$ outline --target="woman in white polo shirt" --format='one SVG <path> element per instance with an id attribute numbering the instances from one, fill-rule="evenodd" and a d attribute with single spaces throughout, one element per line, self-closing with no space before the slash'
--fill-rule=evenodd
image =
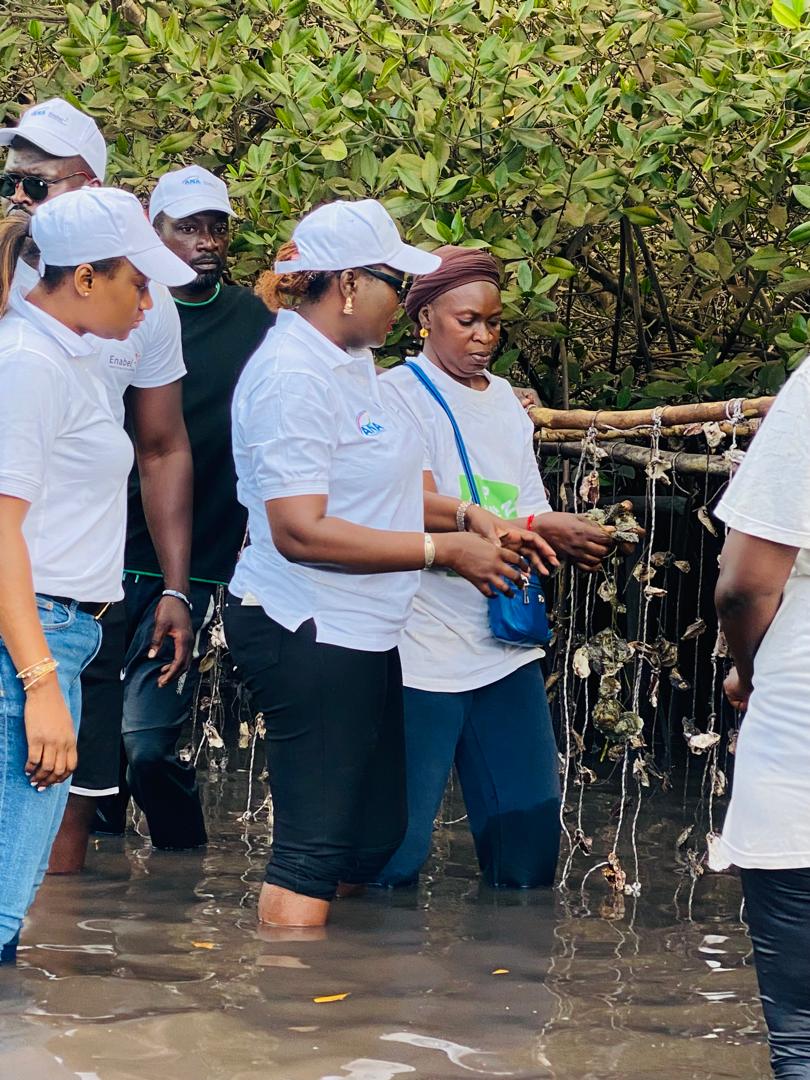
<path id="1" fill-rule="evenodd" d="M 489 885 L 527 888 L 553 884 L 559 845 L 559 764 L 540 664 L 542 649 L 506 644 L 492 636 L 486 600 L 445 570 L 423 574 L 401 647 L 405 695 L 405 722 L 408 777 L 408 830 L 401 846 L 376 881 L 389 886 L 414 884 L 430 847 L 433 823 L 454 763 L 458 772 L 483 878 Z M 423 353 L 414 361 L 451 409 L 464 441 L 481 502 L 492 513 L 541 534 L 560 555 L 573 557 L 581 566 L 593 570 L 613 545 L 609 533 L 573 514 L 551 512 L 534 453 L 532 424 L 509 383 L 486 370 L 501 337 L 502 308 L 498 265 L 488 252 L 451 246 L 439 248 L 441 268 L 414 281 L 405 306 L 423 341 Z M 383 374 L 382 381 L 413 416 L 425 447 L 425 485 L 445 495 L 468 500 L 471 496 L 449 417 L 407 365 Z"/>
<path id="2" fill-rule="evenodd" d="M 709 862 L 715 871 L 735 864 L 740 874 L 775 1076 L 781 1080 L 806 1080 L 810 1075 L 810 439 L 810 361 L 805 360 L 780 392 L 715 513 L 730 529 L 722 554 L 716 601 L 721 624 L 735 666 L 724 684 L 729 701 L 744 713 L 735 757 L 732 794 L 721 837 L 710 837 Z"/>
<path id="3" fill-rule="evenodd" d="M 398 845 L 406 825 L 400 664 L 397 647 L 419 581 L 418 569 L 435 564 L 452 568 L 488 592 L 518 578 L 516 555 L 477 536 L 455 532 L 425 534 L 421 441 L 409 417 L 388 400 L 368 350 L 383 343 L 400 303 L 405 274 L 431 271 L 439 260 L 402 242 L 393 221 L 379 202 L 335 202 L 313 211 L 295 228 L 292 244 L 283 248 L 264 295 L 284 310 L 241 376 L 233 402 L 233 440 L 240 501 L 248 508 L 250 539 L 232 581 L 224 620 L 229 646 L 267 728 L 267 755 L 274 806 L 273 850 L 259 904 L 259 920 L 276 925 L 315 926 L 324 924 L 339 882 L 355 887 L 373 878 Z M 429 507 L 428 528 L 454 530 L 459 499 L 437 500 Z"/>
<path id="4" fill-rule="evenodd" d="M 106 605 L 121 598 L 127 477 L 132 464 L 132 446 L 112 411 L 105 388 L 94 372 L 95 354 L 85 335 L 124 341 L 150 307 L 149 277 L 173 286 L 191 279 L 194 272 L 163 246 L 133 195 L 110 189 L 86 188 L 54 197 L 31 218 L 8 217 L 0 225 L 0 562 L 0 879 L 0 943 L 6 963 L 13 960 L 20 923 L 42 879 L 69 792 L 65 780 L 76 766 L 76 732 L 80 716 L 79 675 L 99 647 L 99 619 Z M 11 287 L 14 268 L 29 231 L 40 252 L 40 282 L 25 297 Z"/>

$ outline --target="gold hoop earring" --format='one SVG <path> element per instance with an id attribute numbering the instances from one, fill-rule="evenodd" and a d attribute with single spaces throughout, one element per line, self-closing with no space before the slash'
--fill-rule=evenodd
<path id="1" fill-rule="evenodd" d="M 426 340 L 429 336 L 429 330 L 425 327 L 421 327 L 419 332 L 419 336 L 422 340 Z"/>
<path id="2" fill-rule="evenodd" d="M 349 316 L 353 315 L 353 298 L 351 294 L 348 294 L 346 298 L 343 310 L 343 314 Z"/>

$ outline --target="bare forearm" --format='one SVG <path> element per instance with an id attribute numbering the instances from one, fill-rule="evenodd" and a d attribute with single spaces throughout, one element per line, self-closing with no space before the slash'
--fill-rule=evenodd
<path id="1" fill-rule="evenodd" d="M 0 508 L 0 548 L 3 552 L 3 557 L 0 561 L 0 636 L 7 648 L 15 667 L 18 671 L 37 663 L 48 655 L 48 649 L 37 612 L 29 553 L 19 524 L 7 519 L 7 514 Z"/>
<path id="2" fill-rule="evenodd" d="M 458 526 L 457 519 L 457 511 L 461 501 L 454 497 L 441 495 L 434 491 L 425 489 L 424 495 L 425 528 L 432 532 L 450 532 L 457 531 Z"/>
<path id="3" fill-rule="evenodd" d="M 753 678 L 754 660 L 759 647 L 777 612 L 781 602 L 781 595 L 767 594 L 752 594 L 741 591 L 732 591 L 724 588 L 721 580 L 717 592 L 716 598 L 720 627 L 725 637 L 730 654 L 734 661 L 741 682 L 744 687 L 750 687 Z"/>
<path id="4" fill-rule="evenodd" d="M 274 523 L 270 514 L 271 530 L 276 548 L 290 561 L 333 568 L 356 574 L 381 573 L 424 568 L 425 559 L 424 533 L 408 532 L 389 532 L 355 524 L 339 518 L 326 516 L 313 523 L 303 525 Z"/>
<path id="5" fill-rule="evenodd" d="M 138 465 L 141 483 L 141 495 L 146 520 L 166 587 L 187 593 L 191 540 L 193 468 L 190 449 L 186 440 L 185 447 L 180 447 L 165 454 L 138 454 Z"/>

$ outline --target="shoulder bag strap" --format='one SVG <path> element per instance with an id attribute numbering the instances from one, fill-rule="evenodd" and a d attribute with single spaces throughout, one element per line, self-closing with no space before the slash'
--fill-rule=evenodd
<path id="1" fill-rule="evenodd" d="M 459 456 L 468 484 L 472 500 L 476 505 L 481 505 L 479 494 L 463 438 L 450 406 L 434 383 L 423 369 L 413 361 L 407 360 L 405 364 L 444 411 L 451 423 Z"/>

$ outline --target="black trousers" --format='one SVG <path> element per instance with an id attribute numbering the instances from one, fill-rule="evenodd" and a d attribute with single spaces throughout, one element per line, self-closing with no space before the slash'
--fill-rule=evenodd
<path id="1" fill-rule="evenodd" d="M 741 873 L 747 920 L 752 941 L 762 1005 L 768 1028 L 772 1067 L 777 1080 L 810 1080 L 810 867 L 781 870 L 741 869 Z"/>
<path id="2" fill-rule="evenodd" d="M 207 843 L 207 836 L 194 765 L 180 761 L 177 755 L 177 744 L 184 724 L 190 716 L 198 673 L 199 657 L 195 658 L 186 676 L 161 689 L 156 683 L 161 669 L 173 656 L 173 643 L 167 639 L 154 659 L 147 657 L 154 626 L 154 615 L 164 587 L 162 579 L 147 576 L 127 574 L 124 581 L 127 625 L 127 647 L 124 665 L 122 733 L 126 775 L 121 781 L 119 794 L 101 799 L 96 822 L 104 830 L 123 831 L 130 794 L 146 815 L 152 843 L 157 848 L 169 850 L 191 848 Z M 192 629 L 196 637 L 208 625 L 217 586 L 192 582 L 189 595 L 193 605 Z M 199 654 L 206 652 L 203 640 Z"/>
<path id="3" fill-rule="evenodd" d="M 254 712 L 264 714 L 268 771 L 274 810 L 273 846 L 265 881 L 304 895 L 331 901 L 338 882 L 361 883 L 374 879 L 402 841 L 407 821 L 401 667 L 397 650 L 367 652 L 316 642 L 313 620 L 290 632 L 268 617 L 260 606 L 242 606 L 239 599 L 229 595 L 225 610 L 225 633 L 238 673 L 250 691 Z"/>

